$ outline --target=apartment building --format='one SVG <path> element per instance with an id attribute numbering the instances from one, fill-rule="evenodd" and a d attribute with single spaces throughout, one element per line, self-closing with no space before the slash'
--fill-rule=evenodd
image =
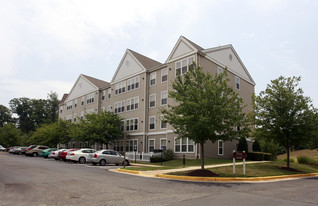
<path id="1" fill-rule="evenodd" d="M 60 118 L 75 122 L 80 118 L 84 118 L 85 114 L 93 112 L 108 111 L 118 113 L 124 120 L 125 130 L 127 134 L 126 145 L 126 151 L 132 151 L 136 146 L 138 152 L 152 152 L 156 149 L 172 149 L 177 157 L 184 155 L 188 158 L 195 158 L 199 156 L 199 146 L 187 138 L 181 139 L 174 133 L 171 125 L 162 122 L 162 116 L 160 112 L 162 108 L 166 108 L 170 104 L 174 104 L 174 101 L 168 97 L 168 92 L 172 89 L 171 85 L 177 75 L 182 75 L 186 73 L 190 64 L 194 61 L 204 69 L 204 71 L 214 74 L 221 72 L 227 67 L 228 73 L 229 83 L 239 95 L 247 106 L 245 112 L 252 112 L 252 95 L 254 92 L 255 83 L 236 52 L 232 45 L 228 45 L 207 49 L 201 47 L 181 35 L 165 62 L 161 63 L 129 49 L 127 49 L 110 83 L 81 74 L 78 78 L 68 95 L 64 96 L 60 104 Z M 226 158 L 231 157 L 233 151 L 236 147 L 238 140 L 234 140 L 230 142 L 218 141 L 214 143 L 208 141 L 205 146 L 205 153 L 206 157 L 221 158 Z M 113 143 L 111 147 L 118 151 L 123 151 L 124 145 L 123 139 Z M 251 147 L 251 141 L 248 146 Z"/>

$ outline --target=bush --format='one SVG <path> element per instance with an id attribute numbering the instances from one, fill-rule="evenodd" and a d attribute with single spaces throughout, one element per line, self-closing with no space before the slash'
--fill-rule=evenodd
<path id="1" fill-rule="evenodd" d="M 164 161 L 167 161 L 175 159 L 174 158 L 174 153 L 172 149 L 168 149 L 163 152 L 163 157 Z"/>
<path id="2" fill-rule="evenodd" d="M 260 152 L 261 151 L 260 144 L 258 141 L 259 140 L 255 140 L 252 146 L 253 153 L 254 152 Z"/>
<path id="3" fill-rule="evenodd" d="M 245 137 L 241 137 L 239 140 L 238 146 L 237 147 L 237 151 L 243 151 L 248 152 L 248 145 Z"/>
<path id="4" fill-rule="evenodd" d="M 163 158 L 161 160 L 161 155 L 158 155 L 150 157 L 150 162 L 152 163 L 164 161 Z"/>
<path id="5" fill-rule="evenodd" d="M 297 159 L 298 163 L 303 164 L 308 164 L 312 162 L 312 160 L 308 157 L 302 156 L 301 156 L 297 157 Z"/>
<path id="6" fill-rule="evenodd" d="M 247 160 L 258 161 L 264 161 L 262 160 L 271 161 L 276 160 L 277 158 L 276 156 L 270 153 L 256 152 L 249 152 L 247 155 Z"/>
<path id="7" fill-rule="evenodd" d="M 277 159 L 278 158 L 274 155 L 270 153 L 264 153 L 264 160 L 269 161 L 273 161 Z"/>
<path id="8" fill-rule="evenodd" d="M 290 163 L 297 163 L 298 162 L 296 158 L 294 158 L 290 157 L 290 161 L 289 159 Z M 287 157 L 286 157 L 282 159 L 282 161 L 287 162 Z"/>

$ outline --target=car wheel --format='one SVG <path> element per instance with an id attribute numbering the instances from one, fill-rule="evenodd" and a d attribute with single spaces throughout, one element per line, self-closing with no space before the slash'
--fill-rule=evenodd
<path id="1" fill-rule="evenodd" d="M 129 166 L 129 162 L 130 161 L 126 160 L 122 163 L 124 165 L 125 162 L 125 166 Z"/>
<path id="2" fill-rule="evenodd" d="M 86 161 L 87 160 L 83 157 L 80 157 L 78 161 L 80 164 L 84 164 Z"/>
<path id="3" fill-rule="evenodd" d="M 102 160 L 101 159 L 99 163 L 101 166 L 105 166 L 106 165 L 106 161 L 103 159 Z"/>
<path id="4" fill-rule="evenodd" d="M 39 154 L 35 152 L 33 153 L 32 154 L 33 157 L 37 157 L 38 155 Z"/>
<path id="5" fill-rule="evenodd" d="M 21 155 L 23 153 L 21 151 L 17 154 Z"/>

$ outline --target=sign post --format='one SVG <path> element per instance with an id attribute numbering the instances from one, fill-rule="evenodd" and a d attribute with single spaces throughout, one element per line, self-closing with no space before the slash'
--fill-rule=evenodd
<path id="1" fill-rule="evenodd" d="M 137 149 L 137 145 L 134 145 L 135 157 L 135 164 L 136 162 L 136 155 Z"/>
<path id="2" fill-rule="evenodd" d="M 235 160 L 236 154 L 235 150 L 233 150 L 233 175 L 235 175 Z"/>
<path id="3" fill-rule="evenodd" d="M 243 175 L 245 175 L 245 160 L 247 156 L 248 155 L 244 152 L 246 151 L 241 152 L 237 151 L 239 152 L 235 152 L 235 150 L 233 150 L 233 173 L 235 176 L 235 162 L 236 158 L 238 160 L 243 160 Z"/>

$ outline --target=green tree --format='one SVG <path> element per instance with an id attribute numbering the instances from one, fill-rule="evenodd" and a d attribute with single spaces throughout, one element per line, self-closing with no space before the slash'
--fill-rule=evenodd
<path id="1" fill-rule="evenodd" d="M 281 76 L 273 81 L 267 86 L 266 90 L 261 92 L 255 99 L 255 121 L 257 133 L 265 139 L 273 140 L 281 146 L 285 147 L 287 154 L 287 167 L 290 167 L 289 160 L 289 153 L 291 148 L 302 143 L 310 138 L 310 134 L 313 129 L 313 124 L 311 124 L 312 116 L 314 110 L 309 97 L 304 97 L 302 88 L 297 88 L 301 79 L 300 77 L 290 77 L 286 78 Z"/>
<path id="2" fill-rule="evenodd" d="M 9 104 L 12 112 L 16 114 L 17 114 L 17 122 L 18 126 L 24 134 L 35 129 L 35 126 L 33 121 L 31 117 L 32 115 L 31 100 L 28 98 L 22 97 L 24 98 L 15 98 L 11 100 L 10 100 Z"/>
<path id="3" fill-rule="evenodd" d="M 227 70 L 219 75 L 217 74 L 213 76 L 208 73 L 204 73 L 202 68 L 194 64 L 191 70 L 183 76 L 178 76 L 172 84 L 173 89 L 169 93 L 169 97 L 173 99 L 177 104 L 175 105 L 169 105 L 168 109 L 163 109 L 164 120 L 173 126 L 175 131 L 179 136 L 179 138 L 188 138 L 200 144 L 201 170 L 204 170 L 204 143 L 209 140 L 214 143 L 218 140 L 229 141 L 239 136 L 243 137 L 247 135 L 248 129 L 246 126 L 245 115 L 242 111 L 242 100 L 232 88 L 228 85 Z M 242 129 L 238 131 L 235 129 L 238 125 Z"/>
<path id="4" fill-rule="evenodd" d="M 86 115 L 85 118 L 80 120 L 81 122 L 74 128 L 78 135 L 78 139 L 82 141 L 88 141 L 94 143 L 106 144 L 108 149 L 108 144 L 118 139 L 123 137 L 123 131 L 120 129 L 122 125 L 122 119 L 116 114 L 109 112 L 100 112 L 102 113 L 95 114 L 95 113 Z"/>
<path id="5" fill-rule="evenodd" d="M 252 147 L 253 152 L 260 152 L 261 150 L 260 144 L 258 140 L 256 140 L 258 139 L 254 140 Z"/>
<path id="6" fill-rule="evenodd" d="M 248 150 L 248 146 L 247 141 L 245 137 L 241 137 L 239 140 L 239 142 L 237 146 L 237 150 L 240 151 L 245 151 L 247 154 Z"/>
<path id="7" fill-rule="evenodd" d="M 57 93 L 52 91 L 48 94 L 47 99 L 47 111 L 50 124 L 51 123 L 57 122 L 58 118 L 59 105 L 59 101 Z"/>
<path id="8" fill-rule="evenodd" d="M 20 142 L 21 130 L 17 128 L 16 127 L 13 123 L 7 123 L 9 124 L 4 124 L 2 128 L 0 128 L 0 141 L 3 146 L 7 147 L 16 145 L 20 145 Z"/>
<path id="9" fill-rule="evenodd" d="M 0 127 L 4 127 L 2 126 L 6 123 L 12 122 L 13 121 L 11 113 L 9 109 L 3 105 L 0 105 Z"/>

